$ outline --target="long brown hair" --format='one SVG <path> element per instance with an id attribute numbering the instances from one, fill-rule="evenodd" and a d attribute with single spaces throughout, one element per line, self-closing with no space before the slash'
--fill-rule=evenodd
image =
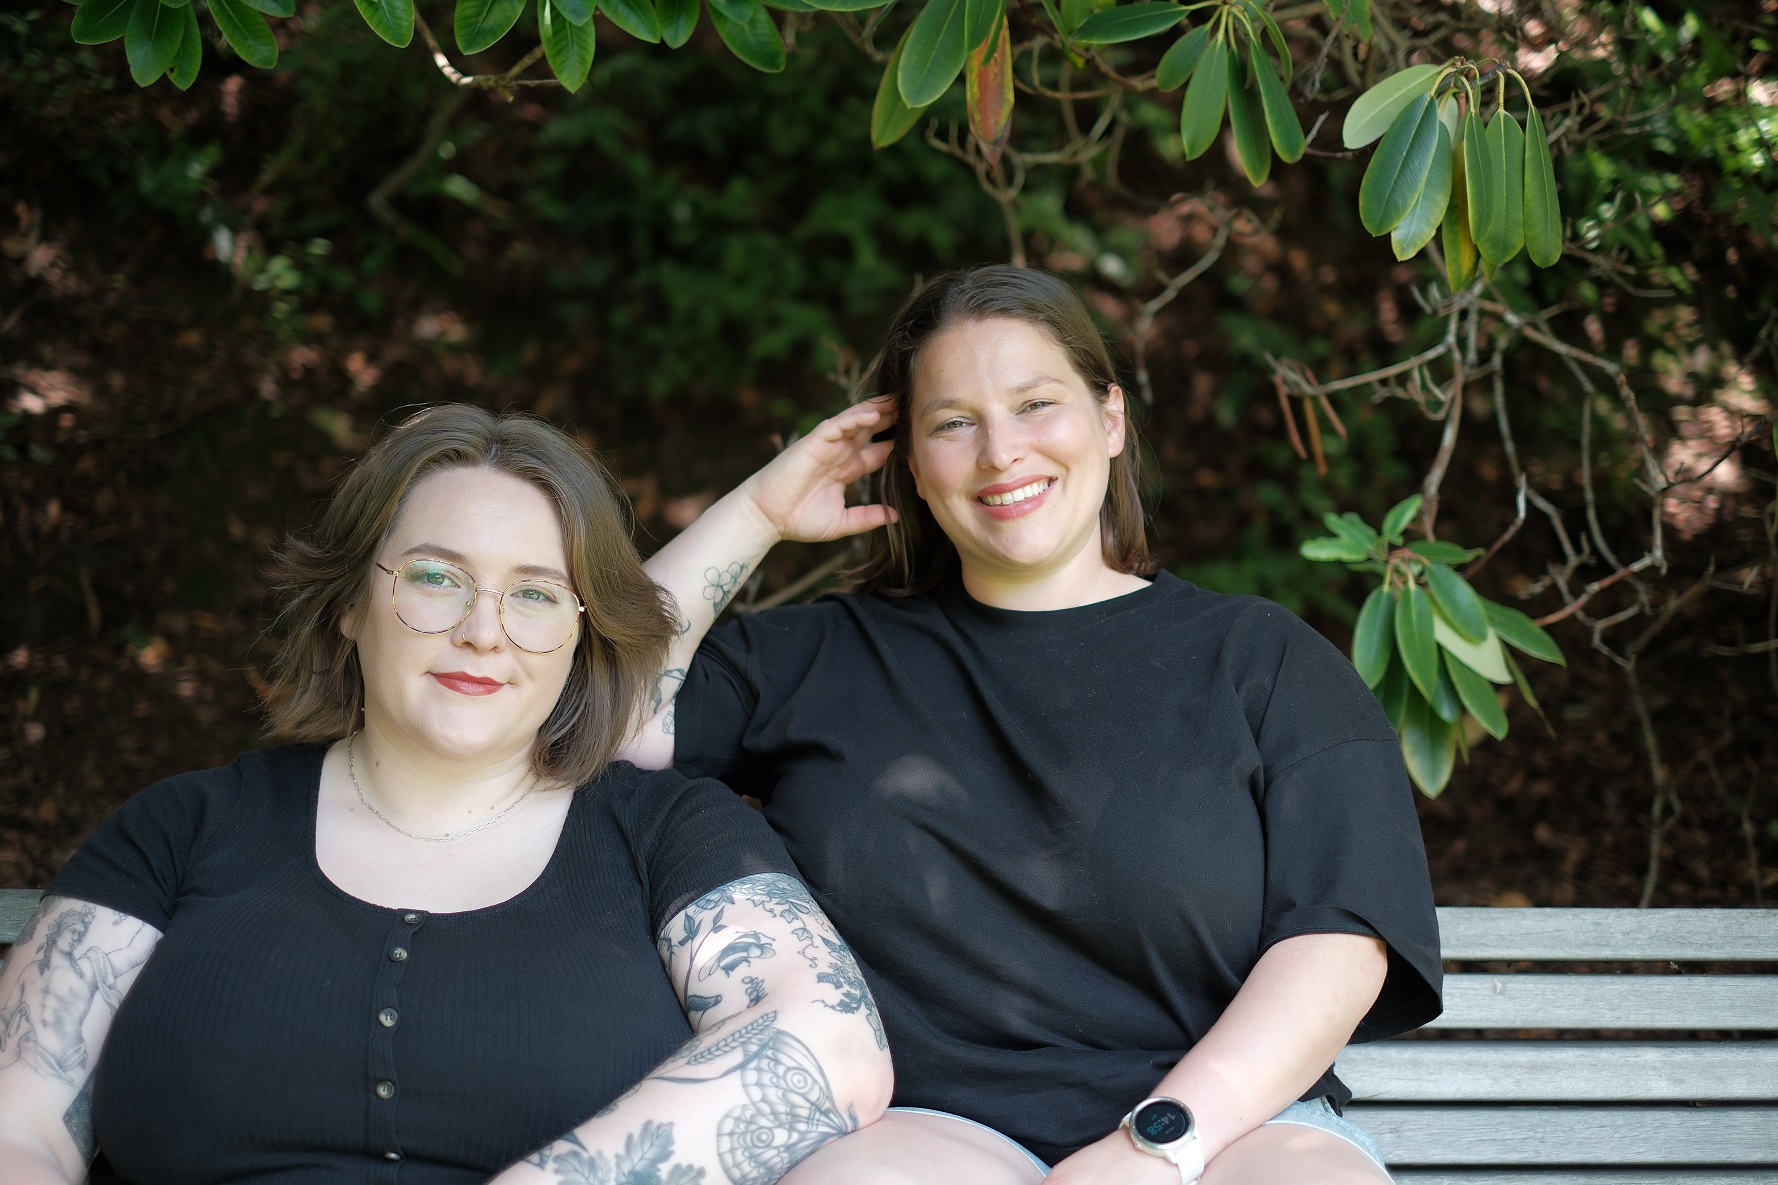
<path id="1" fill-rule="evenodd" d="M 372 563 L 418 482 L 447 468 L 486 468 L 527 480 L 551 498 L 559 515 L 574 590 L 586 605 L 587 624 L 578 640 L 567 682 L 550 716 L 539 730 L 532 757 L 534 771 L 545 781 L 581 786 L 602 770 L 639 716 L 644 697 L 658 680 L 676 620 L 664 593 L 647 577 L 631 540 L 629 506 L 602 465 L 585 448 L 541 419 L 455 403 L 423 411 L 406 420 L 367 452 L 347 474 L 309 534 L 289 536 L 275 553 L 271 580 L 279 606 L 274 628 L 280 644 L 270 670 L 266 699 L 273 731 L 297 740 L 332 741 L 357 728 L 365 696 L 356 646 L 338 630 L 340 619 L 370 594 Z"/>
<path id="2" fill-rule="evenodd" d="M 855 590 L 894 596 L 919 594 L 953 579 L 960 572 L 957 552 L 916 490 L 907 462 L 914 372 L 920 353 L 937 334 L 962 323 L 1008 317 L 1042 328 L 1059 344 L 1087 386 L 1103 404 L 1117 379 L 1111 357 L 1085 305 L 1070 284 L 1047 272 L 1003 264 L 942 273 L 922 285 L 906 300 L 892 321 L 874 375 L 872 397 L 893 397 L 899 412 L 895 451 L 875 480 L 877 498 L 897 511 L 899 521 L 867 537 L 865 559 L 853 574 Z M 1142 501 L 1142 451 L 1130 405 L 1126 400 L 1124 448 L 1110 462 L 1108 486 L 1099 518 L 1105 563 L 1122 573 L 1148 575 L 1154 571 Z"/>

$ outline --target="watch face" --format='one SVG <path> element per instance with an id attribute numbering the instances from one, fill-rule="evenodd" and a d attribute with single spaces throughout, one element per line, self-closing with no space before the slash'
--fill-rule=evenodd
<path id="1" fill-rule="evenodd" d="M 1191 1130 L 1191 1119 L 1188 1111 L 1180 1104 L 1167 1100 L 1158 1100 L 1147 1103 L 1137 1110 L 1131 1121 L 1131 1128 L 1148 1143 L 1161 1146 L 1169 1145 L 1184 1138 Z"/>

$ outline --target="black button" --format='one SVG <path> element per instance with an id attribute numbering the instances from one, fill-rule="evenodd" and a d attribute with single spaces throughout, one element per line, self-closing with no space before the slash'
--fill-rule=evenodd
<path id="1" fill-rule="evenodd" d="M 410 925 L 414 925 L 418 923 L 420 919 L 419 914 L 412 912 L 408 912 L 403 915 L 401 920 L 405 924 Z"/>
<path id="2" fill-rule="evenodd" d="M 384 1159 L 391 1161 L 399 1161 L 403 1158 L 399 1152 L 393 1151 L 388 1151 L 384 1153 Z"/>
<path id="3" fill-rule="evenodd" d="M 386 1028 L 392 1028 L 398 1023 L 398 1010 L 391 1008 L 385 1008 L 377 1014 L 378 1023 Z"/>
<path id="4" fill-rule="evenodd" d="M 374 1092 L 379 1099 L 388 1100 L 393 1098 L 396 1092 L 395 1084 L 391 1081 L 383 1080 L 375 1083 Z"/>
<path id="5" fill-rule="evenodd" d="M 408 958 L 408 952 L 405 948 L 397 946 L 390 951 L 388 956 L 391 961 L 399 962 L 404 961 Z"/>

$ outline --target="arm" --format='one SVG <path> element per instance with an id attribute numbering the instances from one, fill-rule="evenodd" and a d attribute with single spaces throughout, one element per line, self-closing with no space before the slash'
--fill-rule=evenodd
<path id="1" fill-rule="evenodd" d="M 881 505 L 846 507 L 846 486 L 881 467 L 892 452 L 894 442 L 871 443 L 871 437 L 894 424 L 894 413 L 890 402 L 870 400 L 825 421 L 710 508 L 645 563 L 648 574 L 674 597 L 681 623 L 650 705 L 652 713 L 617 755 L 643 768 L 663 769 L 673 761 L 673 701 L 703 637 L 770 548 L 782 540 L 817 542 L 843 538 L 885 525 L 891 516 Z"/>
<path id="2" fill-rule="evenodd" d="M 1321 933 L 1284 938 L 1264 953 L 1220 1019 L 1150 1093 L 1184 1101 L 1197 1122 L 1207 1164 L 1229 1145 L 1295 1101 L 1331 1064 L 1382 989 L 1388 964 L 1381 940 L 1353 934 Z M 1169 1162 L 1137 1151 L 1121 1128 L 1058 1164 L 1049 1179 L 1056 1185 L 1178 1185 L 1178 1173 Z"/>
<path id="3" fill-rule="evenodd" d="M 497 1185 L 641 1185 L 771 1185 L 803 1158 L 833 1139 L 875 1120 L 888 1105 L 892 1079 L 886 1043 L 872 1000 L 851 953 L 797 879 L 768 873 L 738 880 L 697 900 L 668 923 L 656 943 L 696 1035 L 631 1090 L 584 1124 L 501 1174 Z"/>
<path id="4" fill-rule="evenodd" d="M 127 914 L 71 898 L 47 896 L 24 927 L 0 974 L 0 1175 L 11 1185 L 73 1185 L 84 1180 L 95 1151 L 91 1119 L 91 1074 L 118 1006 L 162 935 L 157 929 Z"/>

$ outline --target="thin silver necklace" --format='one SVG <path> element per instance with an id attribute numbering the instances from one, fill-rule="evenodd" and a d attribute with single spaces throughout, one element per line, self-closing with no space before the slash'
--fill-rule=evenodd
<path id="1" fill-rule="evenodd" d="M 348 765 L 349 775 L 360 803 L 383 823 L 400 834 L 414 840 L 432 843 L 443 843 L 459 841 L 470 837 L 490 827 L 505 817 L 527 798 L 535 786 L 535 781 L 510 804 L 492 816 L 471 827 L 459 832 L 436 835 L 421 835 L 408 831 L 378 809 L 366 796 L 356 774 L 354 753 L 356 738 L 362 730 L 358 730 L 348 740 Z"/>

